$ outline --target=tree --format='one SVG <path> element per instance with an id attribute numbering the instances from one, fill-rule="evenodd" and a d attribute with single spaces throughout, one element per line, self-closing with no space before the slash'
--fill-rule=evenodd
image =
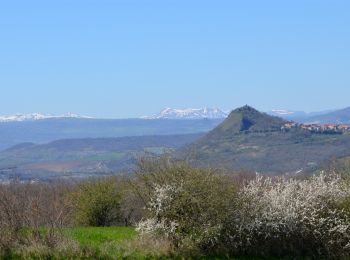
<path id="1" fill-rule="evenodd" d="M 236 192 L 236 187 L 232 181 L 226 176 L 220 174 L 213 170 L 209 169 L 194 168 L 182 162 L 175 162 L 165 158 L 158 160 L 142 160 L 139 165 L 138 176 L 137 180 L 139 193 L 144 200 L 148 215 L 147 219 L 139 223 L 138 230 L 144 233 L 160 233 L 172 241 L 176 247 L 189 248 L 207 252 L 215 250 L 217 243 L 221 225 L 225 220 L 229 211 L 228 208 L 232 207 Z"/>
<path id="2" fill-rule="evenodd" d="M 109 226 L 120 223 L 122 222 L 121 205 L 121 193 L 118 189 L 117 183 L 111 178 L 92 180 L 81 183 L 77 187 L 71 194 L 73 200 L 74 210 L 74 221 L 77 225 L 90 226 Z"/>

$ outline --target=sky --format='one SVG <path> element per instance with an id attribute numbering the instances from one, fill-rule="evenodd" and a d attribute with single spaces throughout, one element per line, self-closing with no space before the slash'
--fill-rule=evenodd
<path id="1" fill-rule="evenodd" d="M 82 0 L 22 1 L 13 0 L 0 2 L 0 114 L 41 112 L 57 114 L 69 112 L 104 118 L 126 118 L 153 114 L 165 107 L 183 108 L 216 107 L 226 110 L 249 104 L 263 111 L 278 108 L 309 111 L 318 111 L 350 106 L 350 1 L 330 0 L 263 0 L 214 0 Z"/>

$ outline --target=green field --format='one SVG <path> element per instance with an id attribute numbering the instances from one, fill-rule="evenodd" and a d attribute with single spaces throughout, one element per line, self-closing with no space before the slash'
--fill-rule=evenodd
<path id="1" fill-rule="evenodd" d="M 132 239 L 136 237 L 137 233 L 134 228 L 128 227 L 75 227 L 77 228 L 72 228 L 64 230 L 64 234 L 68 237 L 80 243 L 80 245 L 85 246 L 99 247 L 105 243 L 114 242 L 119 242 Z"/>
<path id="2" fill-rule="evenodd" d="M 53 256 L 48 257 L 48 259 L 64 259 L 68 258 L 79 259 L 167 259 L 174 258 L 169 255 L 167 245 L 159 241 L 155 242 L 152 238 L 140 238 L 134 228 L 130 227 L 76 227 L 72 228 L 68 228 L 64 230 L 64 235 L 72 244 L 75 243 L 79 246 L 79 250 L 72 253 L 66 251 L 62 254 L 53 253 Z"/>
<path id="3" fill-rule="evenodd" d="M 104 259 L 157 259 L 209 259 L 213 260 L 222 259 L 235 259 L 237 260 L 256 259 L 260 258 L 231 258 L 227 256 L 200 256 L 202 255 L 193 256 L 179 252 L 175 253 L 164 240 L 156 240 L 151 237 L 140 237 L 133 227 L 75 227 L 73 228 L 67 228 L 63 230 L 64 237 L 68 240 L 64 240 L 63 245 L 56 248 L 41 247 L 36 245 L 21 248 L 7 252 L 0 252 L 0 259 L 7 259 L 11 260 L 24 259 Z M 43 235 L 47 229 L 42 229 Z M 276 259 L 274 258 L 266 258 L 269 259 Z"/>
<path id="4" fill-rule="evenodd" d="M 129 227 L 75 227 L 65 229 L 64 233 L 66 237 L 79 243 L 80 246 L 83 253 L 83 259 L 153 259 L 221 259 L 233 259 L 225 256 L 223 257 L 192 257 L 188 255 L 184 256 L 168 252 L 166 245 L 164 248 L 162 242 L 156 241 L 151 238 L 139 239 L 135 228 Z M 80 257 L 74 254 L 73 258 L 81 259 Z M 71 257 L 69 254 L 67 257 Z"/>
<path id="5" fill-rule="evenodd" d="M 26 228 L 23 233 L 23 240 L 31 243 L 15 246 L 7 250 L 0 250 L 0 259 L 7 259 L 11 260 L 24 259 L 79 259 L 182 259 L 182 257 L 174 254 L 168 242 L 163 239 L 157 239 L 151 236 L 139 236 L 135 229 L 131 227 L 73 227 L 73 228 L 64 228 L 62 236 L 58 236 L 54 246 L 36 241 L 35 242 Z M 43 237 L 48 235 L 48 229 L 44 228 L 39 231 Z"/>

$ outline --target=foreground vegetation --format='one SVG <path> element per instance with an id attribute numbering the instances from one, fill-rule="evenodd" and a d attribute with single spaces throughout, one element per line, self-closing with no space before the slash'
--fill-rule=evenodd
<path id="1" fill-rule="evenodd" d="M 111 242 L 121 242 L 126 240 L 130 240 L 136 238 L 137 234 L 134 227 L 76 227 L 72 228 L 68 228 L 64 230 L 64 235 L 69 238 L 75 240 L 84 246 L 99 248 L 103 244 Z"/>
<path id="2" fill-rule="evenodd" d="M 157 240 L 151 237 L 139 237 L 134 227 L 79 227 L 77 228 L 68 228 L 64 229 L 63 234 L 53 247 L 48 245 L 43 241 L 31 242 L 30 244 L 14 246 L 11 250 L 6 251 L 2 251 L 0 259 L 157 259 L 165 257 L 171 257 L 168 243 L 163 241 Z"/>
<path id="3" fill-rule="evenodd" d="M 193 168 L 182 162 L 173 162 L 165 158 L 161 160 L 155 159 L 141 160 L 138 168 L 133 177 L 128 179 L 112 178 L 89 180 L 78 183 L 49 183 L 31 184 L 13 183 L 0 186 L 0 253 L 2 258 L 15 259 L 20 258 L 35 259 L 136 259 L 183 258 L 286 258 L 341 259 L 350 257 L 350 185 L 347 165 L 343 162 L 307 178 L 275 177 L 252 176 L 248 174 L 239 175 L 223 175 L 216 171 L 209 169 Z"/>

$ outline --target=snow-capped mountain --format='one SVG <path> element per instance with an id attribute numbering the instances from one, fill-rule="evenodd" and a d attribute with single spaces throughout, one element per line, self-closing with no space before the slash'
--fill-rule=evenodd
<path id="1" fill-rule="evenodd" d="M 283 109 L 274 109 L 269 112 L 272 114 L 284 116 L 287 115 L 292 115 L 296 113 L 295 111 L 291 111 Z"/>
<path id="2" fill-rule="evenodd" d="M 0 116 L 0 122 L 12 122 L 31 121 L 40 120 L 56 118 L 91 118 L 91 117 L 79 115 L 77 114 L 69 113 L 61 115 L 56 115 L 37 113 L 33 113 L 29 114 L 22 114 L 8 115 L 4 115 Z"/>
<path id="3" fill-rule="evenodd" d="M 142 118 L 151 119 L 205 119 L 203 118 L 215 119 L 226 118 L 228 115 L 228 113 L 221 110 L 217 108 L 200 108 L 192 109 L 194 108 L 180 109 L 166 108 L 156 115 L 144 117 Z"/>
<path id="4" fill-rule="evenodd" d="M 296 120 L 308 117 L 308 113 L 307 113 L 303 111 L 295 111 L 284 109 L 273 109 L 273 110 L 266 112 L 271 115 L 276 116 L 289 120 Z"/>
<path id="5" fill-rule="evenodd" d="M 313 117 L 323 115 L 331 112 L 334 110 L 329 110 L 317 112 L 313 112 L 295 111 L 283 109 L 273 109 L 273 110 L 266 112 L 269 114 L 275 116 L 281 117 L 288 120 L 292 120 L 300 122 L 304 122 Z"/>

